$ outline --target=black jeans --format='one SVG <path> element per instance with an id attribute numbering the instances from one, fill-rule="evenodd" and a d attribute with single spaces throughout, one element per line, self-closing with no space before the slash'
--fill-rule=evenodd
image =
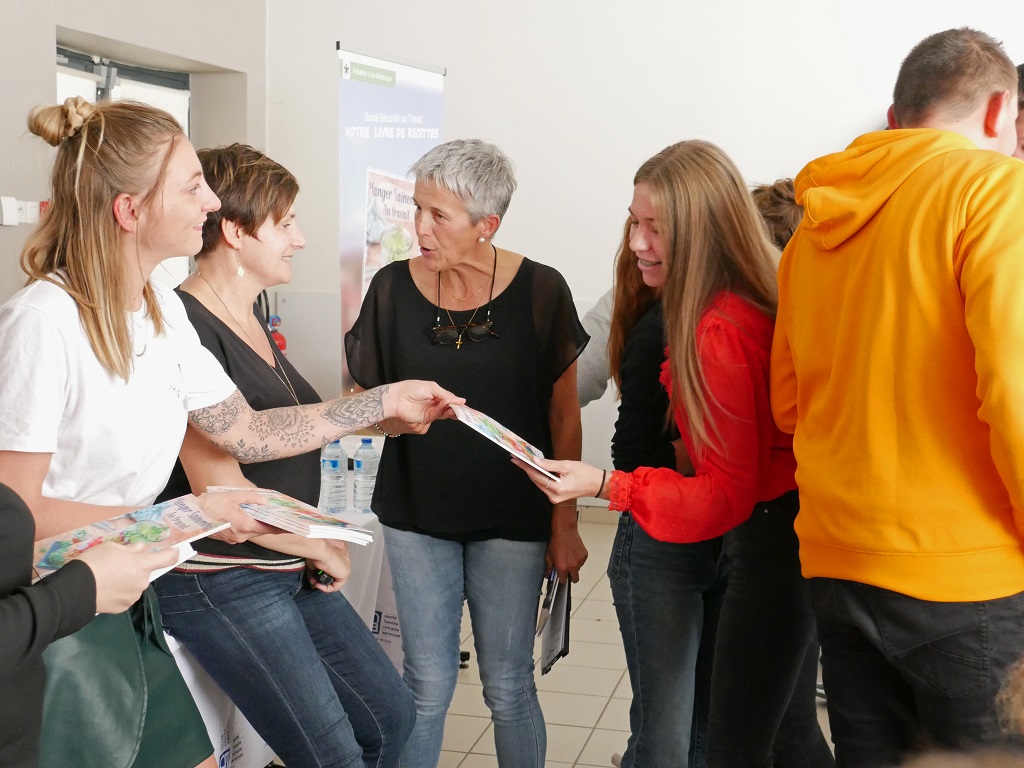
<path id="1" fill-rule="evenodd" d="M 792 526 L 800 503 L 795 491 L 770 502 L 758 504 L 749 520 L 724 535 L 724 554 L 728 561 L 729 580 L 722 605 L 716 642 L 708 732 L 708 765 L 713 768 L 829 768 L 835 763 L 817 720 L 815 696 L 816 664 L 814 615 L 811 606 L 809 586 L 799 571 L 798 541 Z"/>
<path id="2" fill-rule="evenodd" d="M 822 649 L 823 676 L 838 768 L 885 768 L 899 764 L 908 752 L 928 747 L 965 748 L 983 744 L 1007 745 L 1008 737 L 1001 732 L 995 700 L 1008 668 L 1024 653 L 1024 593 L 990 601 L 945 603 L 925 601 L 869 585 L 837 579 L 815 578 L 810 581 Z"/>

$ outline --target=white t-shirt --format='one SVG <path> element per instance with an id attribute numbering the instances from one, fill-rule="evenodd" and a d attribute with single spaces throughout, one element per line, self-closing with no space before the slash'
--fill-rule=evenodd
<path id="1" fill-rule="evenodd" d="M 128 383 L 105 369 L 95 356 L 80 321 L 77 305 L 61 287 L 38 280 L 17 293 L 0 308 L 0 450 L 54 454 L 42 489 L 46 497 L 113 506 L 143 506 L 151 504 L 166 483 L 182 443 L 188 412 L 224 401 L 236 388 L 213 356 L 201 344 L 179 298 L 168 288 L 152 284 L 165 321 L 165 334 L 157 336 L 145 307 L 131 315 L 135 351 L 134 368 Z"/>

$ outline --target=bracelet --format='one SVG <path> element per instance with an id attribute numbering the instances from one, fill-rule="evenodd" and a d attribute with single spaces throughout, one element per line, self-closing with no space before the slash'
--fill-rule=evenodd
<path id="1" fill-rule="evenodd" d="M 387 432 L 381 428 L 378 422 L 373 422 L 372 425 L 375 430 L 386 438 L 395 438 L 399 436 L 398 434 L 392 434 Z"/>
<path id="2" fill-rule="evenodd" d="M 601 483 L 597 492 L 594 496 L 596 498 L 600 498 L 600 494 L 604 487 L 607 476 L 607 471 L 602 469 L 602 478 Z"/>

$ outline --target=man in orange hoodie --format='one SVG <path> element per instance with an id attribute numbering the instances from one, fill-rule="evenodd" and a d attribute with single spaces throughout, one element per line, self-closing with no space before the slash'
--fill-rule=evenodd
<path id="1" fill-rule="evenodd" d="M 772 353 L 771 390 L 773 412 L 780 428 L 793 433 L 801 507 L 796 523 L 803 574 L 811 579 L 838 768 L 874 768 L 898 764 L 905 753 L 923 743 L 959 747 L 1002 740 L 994 699 L 1008 667 L 1024 652 L 1024 212 L 1024 163 L 1010 157 L 1016 148 L 1017 72 L 997 41 L 978 31 L 958 28 L 930 36 L 916 46 L 903 63 L 896 83 L 889 130 L 862 135 L 845 150 L 810 163 L 796 179 L 797 199 L 806 213 L 780 263 L 778 314 Z"/>

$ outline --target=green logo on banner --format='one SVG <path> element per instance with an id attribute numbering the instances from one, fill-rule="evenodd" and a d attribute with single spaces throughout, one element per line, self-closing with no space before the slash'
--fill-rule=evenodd
<path id="1" fill-rule="evenodd" d="M 341 62 L 342 75 L 344 79 L 349 79 L 387 87 L 394 87 L 396 83 L 396 75 L 394 71 L 347 60 Z"/>

